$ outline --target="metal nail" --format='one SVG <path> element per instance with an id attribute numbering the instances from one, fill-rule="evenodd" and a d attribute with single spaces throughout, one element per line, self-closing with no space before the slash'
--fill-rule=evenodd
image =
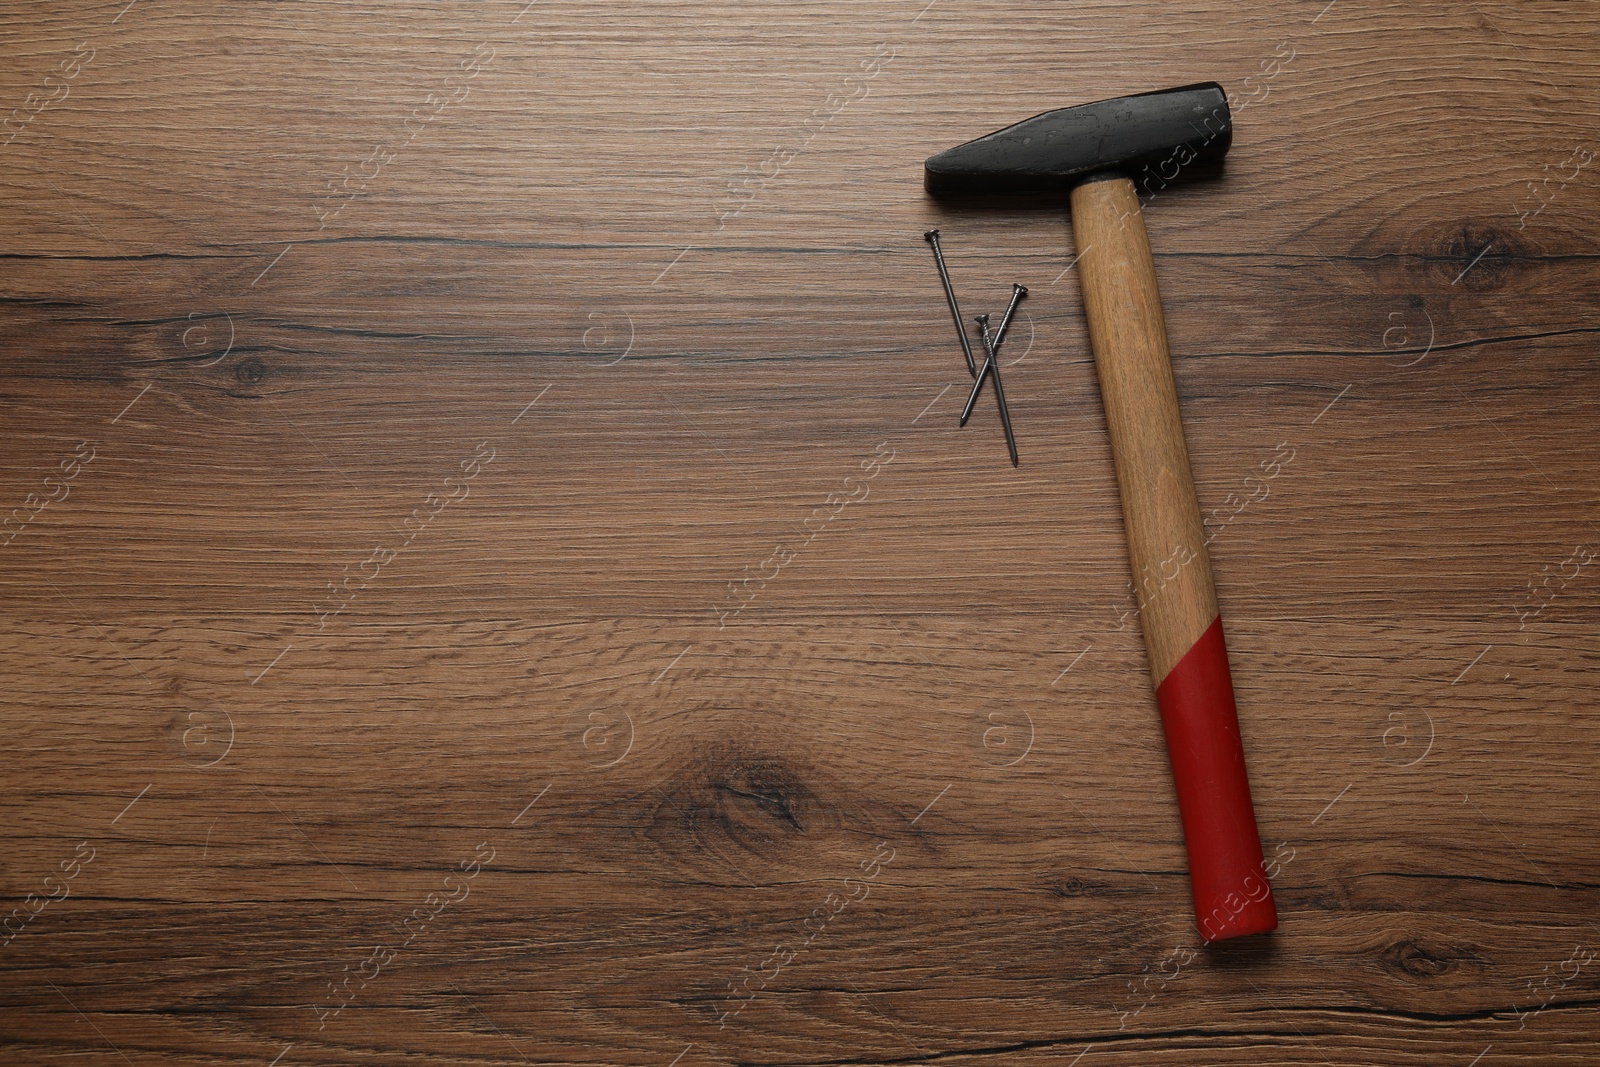
<path id="1" fill-rule="evenodd" d="M 1004 340 L 1019 302 L 1028 292 L 1027 287 L 1014 283 L 1012 296 L 997 332 L 994 337 L 994 352 L 997 354 Z M 985 379 L 990 374 L 992 369 L 997 370 L 997 364 L 991 369 L 991 359 L 986 359 L 964 406 L 959 425 L 964 425 L 969 418 Z"/>
<path id="2" fill-rule="evenodd" d="M 933 254 L 950 310 L 970 374 L 976 377 L 977 368 L 955 294 L 949 278 L 948 272 L 939 243 L 939 232 L 936 228 L 925 232 L 924 237 L 932 246 Z"/>
<path id="3" fill-rule="evenodd" d="M 986 355 L 985 370 L 993 375 L 997 403 L 1011 461 L 1014 467 L 1019 465 L 1018 453 L 1007 406 L 1005 399 L 996 355 L 997 346 L 988 329 L 988 315 L 977 316 Z"/>

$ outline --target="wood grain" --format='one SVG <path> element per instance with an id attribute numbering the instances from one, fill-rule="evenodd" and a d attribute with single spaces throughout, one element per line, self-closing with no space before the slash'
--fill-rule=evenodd
<path id="1" fill-rule="evenodd" d="M 1206 544 L 1207 534 L 1195 491 L 1173 375 L 1159 286 L 1137 192 L 1131 179 L 1118 176 L 1080 183 L 1071 192 L 1071 207 L 1085 315 L 1115 468 L 1133 581 L 1154 684 L 1158 686 L 1218 617 L 1218 604 Z"/>
<path id="2" fill-rule="evenodd" d="M 0 981 L 0 1059 L 9 1064 L 1181 1064 L 1588 1065 L 1600 1032 L 1600 818 L 1595 789 L 1600 530 L 1597 173 L 1577 152 L 1596 149 L 1600 20 L 1583 5 L 1131 4 L 519 2 L 351 4 L 13 3 L 0 12 L 0 398 L 5 420 L 0 581 L 7 607 L 0 708 L 12 742 L 0 817 L 8 930 Z M 1223 176 L 1162 193 L 1146 210 L 1281 927 L 1265 944 L 1201 948 L 1190 917 L 1181 840 L 1141 638 L 1065 209 L 1019 202 L 951 209 L 922 194 L 925 156 L 1048 107 L 1212 78 L 1233 93 L 1236 138 Z M 1014 280 L 1031 289 L 1008 338 L 1005 374 L 1023 465 L 1010 468 L 992 406 L 955 426 L 967 376 L 922 232 L 937 225 L 965 314 L 999 313 Z"/>

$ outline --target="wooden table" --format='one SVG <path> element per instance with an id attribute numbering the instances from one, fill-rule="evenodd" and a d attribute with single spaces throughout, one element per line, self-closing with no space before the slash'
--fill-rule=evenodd
<path id="1" fill-rule="evenodd" d="M 1232 1064 L 1581 1065 L 1600 1056 L 1600 816 L 1596 778 L 1600 526 L 1596 527 L 1600 21 L 1592 5 L 1494 3 L 1411 9 L 1354 0 L 1286 5 L 855 2 L 236 4 L 13 3 L 4 17 L 0 147 L 5 646 L 4 939 L 0 1059 L 9 1064 Z M 1192 922 L 1181 836 L 1132 599 L 1116 491 L 1063 210 L 1011 203 L 980 211 L 936 205 L 920 189 L 924 156 L 1046 108 L 1214 77 L 1234 95 L 1236 137 L 1224 177 L 1166 191 L 1147 209 L 1282 927 L 1268 938 L 1203 948 Z M 937 225 L 966 311 L 999 313 L 1013 280 L 1031 287 L 1003 361 L 1023 463 L 1009 467 L 991 398 L 958 430 L 967 377 L 922 232 Z"/>

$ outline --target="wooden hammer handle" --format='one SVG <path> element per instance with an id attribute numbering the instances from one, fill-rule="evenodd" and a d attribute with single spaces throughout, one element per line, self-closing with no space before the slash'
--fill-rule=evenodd
<path id="1" fill-rule="evenodd" d="M 1071 193 L 1072 222 L 1079 255 L 1077 263 L 1120 492 L 1133 576 L 1184 829 L 1197 921 L 1207 941 L 1273 929 L 1277 922 L 1253 811 L 1205 533 L 1186 450 L 1153 262 L 1136 189 L 1127 177 L 1106 174 L 1079 184 Z"/>

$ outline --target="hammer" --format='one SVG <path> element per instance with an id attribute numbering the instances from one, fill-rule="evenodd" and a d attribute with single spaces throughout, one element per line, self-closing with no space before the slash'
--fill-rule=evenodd
<path id="1" fill-rule="evenodd" d="M 930 194 L 1068 193 L 1087 323 L 1111 442 L 1141 619 L 1184 831 L 1197 924 L 1207 942 L 1270 931 L 1277 921 L 1250 796 L 1231 678 L 1205 536 L 1185 443 L 1155 272 L 1141 205 L 1180 178 L 1217 168 L 1231 143 L 1231 117 L 1224 89 L 1216 83 L 1204 83 L 1049 111 L 930 157 L 925 163 L 925 185 Z"/>

